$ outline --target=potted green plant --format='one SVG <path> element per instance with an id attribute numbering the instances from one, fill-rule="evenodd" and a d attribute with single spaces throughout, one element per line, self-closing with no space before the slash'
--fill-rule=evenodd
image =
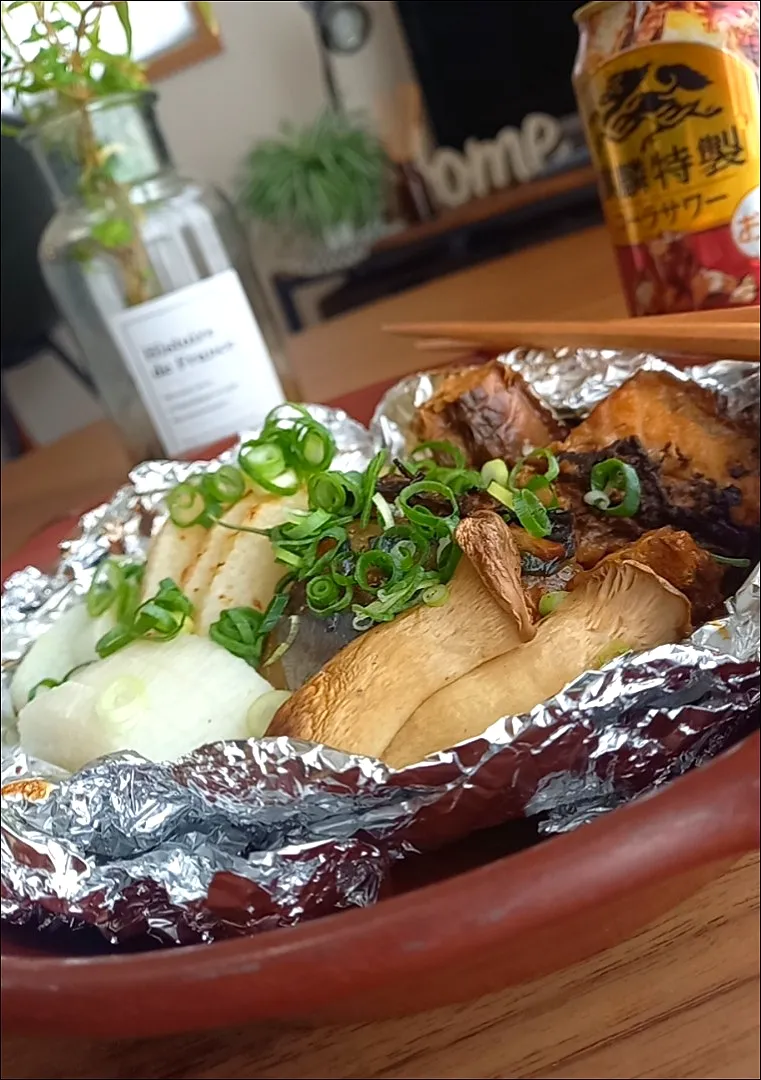
<path id="1" fill-rule="evenodd" d="M 384 211 L 389 169 L 389 163 L 380 141 L 355 118 L 334 110 L 326 110 L 312 123 L 302 127 L 284 124 L 278 137 L 260 141 L 250 150 L 241 170 L 239 200 L 243 212 L 253 219 L 274 229 L 280 237 L 315 249 L 324 248 L 330 261 L 355 256 L 357 249 L 371 244 L 384 229 Z"/>
<path id="2" fill-rule="evenodd" d="M 124 1 L 25 0 L 2 5 L 2 84 L 23 119 L 23 136 L 49 185 L 57 208 L 38 248 L 43 275 L 58 307 L 77 337 L 104 406 L 117 421 L 135 458 L 164 454 L 179 456 L 255 424 L 284 394 L 271 357 L 280 355 L 278 335 L 265 297 L 254 274 L 245 237 L 226 198 L 215 189 L 181 177 L 174 168 L 159 127 L 144 68 L 133 59 L 130 5 Z M 106 19 L 121 26 L 123 49 L 104 47 Z M 14 42 L 10 25 L 14 11 L 26 16 L 27 36 Z M 200 8 L 211 21 L 208 3 Z"/>

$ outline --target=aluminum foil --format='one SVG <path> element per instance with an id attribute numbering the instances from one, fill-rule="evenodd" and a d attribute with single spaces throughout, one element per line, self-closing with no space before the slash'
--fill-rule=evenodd
<path id="1" fill-rule="evenodd" d="M 759 707 L 759 570 L 729 603 L 726 617 L 700 628 L 687 642 L 620 658 L 599 671 L 584 674 L 555 698 L 524 715 L 501 718 L 479 737 L 398 772 L 370 759 L 283 738 L 221 743 L 201 748 L 178 762 L 155 764 L 129 752 L 102 758 L 73 775 L 27 757 L 17 743 L 7 689 L 13 670 L 31 642 L 87 589 L 96 563 L 108 553 L 141 553 L 162 519 L 162 493 L 200 465 L 154 462 L 141 465 L 109 503 L 84 516 L 78 534 L 62 545 L 60 563 L 51 575 L 29 568 L 8 579 L 2 603 L 3 679 L 2 917 L 14 923 L 49 928 L 92 928 L 113 944 L 205 942 L 289 924 L 345 908 L 373 903 L 381 894 L 394 860 L 447 843 L 474 830 L 525 816 L 536 817 L 545 833 L 566 831 L 664 783 L 746 735 L 757 723 Z M 519 350 L 502 359 L 525 375 L 549 405 L 565 416 L 582 415 L 641 366 L 665 367 L 652 357 L 564 350 L 551 354 Z M 381 441 L 398 453 L 405 443 L 414 407 L 432 394 L 438 376 L 429 373 L 404 380 L 385 397 L 368 432 L 340 412 L 309 407 L 336 435 L 340 453 L 336 468 L 361 468 Z M 759 371 L 755 365 L 723 363 L 679 374 L 721 392 L 733 414 L 757 407 Z"/>

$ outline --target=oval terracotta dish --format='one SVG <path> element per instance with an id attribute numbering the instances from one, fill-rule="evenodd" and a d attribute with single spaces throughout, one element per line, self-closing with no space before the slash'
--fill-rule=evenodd
<path id="1" fill-rule="evenodd" d="M 86 954 L 77 935 L 50 937 L 2 927 L 2 1028 L 16 1032 L 119 1037 L 145 1036 L 266 1020 L 305 1020 L 343 1023 L 419 1011 L 533 979 L 614 945 L 680 901 L 743 855 L 759 847 L 759 733 L 710 763 L 643 799 L 572 833 L 505 856 L 506 830 L 476 835 L 455 849 L 412 861 L 397 891 L 371 908 L 346 912 L 300 926 L 213 945 L 130 954 Z M 12 561 L 50 564 L 57 539 L 67 533 L 63 524 Z M 363 408 L 353 399 L 351 411 L 366 420 L 366 402 L 378 394 L 367 391 Z"/>

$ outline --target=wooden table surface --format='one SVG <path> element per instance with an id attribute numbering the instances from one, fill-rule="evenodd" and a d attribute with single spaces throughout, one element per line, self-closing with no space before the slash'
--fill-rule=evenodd
<path id="1" fill-rule="evenodd" d="M 399 1020 L 312 1031 L 257 1028 L 141 1042 L 100 1043 L 3 1037 L 2 1078 L 263 1078 L 599 1078 L 605 1080 L 636 1078 L 758 1078 L 759 1074 L 759 859 L 753 854 L 692 899 L 625 944 L 556 975 L 467 1004 Z M 594 230 L 520 253 L 439 281 L 312 329 L 291 340 L 291 358 L 306 398 L 324 400 L 421 366 L 412 344 L 387 338 L 378 328 L 385 322 L 415 318 L 541 318 L 614 317 L 623 311 L 613 260 L 603 231 Z M 123 478 L 127 461 L 109 424 L 99 424 L 2 469 L 2 542 L 4 559 L 40 528 L 107 495 Z"/>

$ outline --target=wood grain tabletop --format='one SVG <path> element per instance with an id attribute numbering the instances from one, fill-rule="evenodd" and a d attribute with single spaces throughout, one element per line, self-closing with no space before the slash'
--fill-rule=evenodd
<path id="1" fill-rule="evenodd" d="M 561 973 L 466 1004 L 397 1020 L 315 1030 L 276 1029 L 271 1026 L 137 1042 L 102 1043 L 5 1037 L 2 1044 L 3 1080 L 162 1078 L 197 1080 L 232 1078 L 379 1078 L 516 1078 L 552 1080 L 638 1080 L 642 1078 L 713 1080 L 751 1080 L 759 1076 L 759 857 L 751 855 L 692 899 L 628 942 Z"/>
<path id="2" fill-rule="evenodd" d="M 673 1078 L 759 1078 L 759 859 L 754 854 L 629 942 L 581 964 L 518 989 L 419 1016 L 342 1028 L 309 1030 L 261 1027 L 140 1042 L 124 1041 L 107 1043 L 3 1037 L 2 1078 L 178 1078 L 428 1078 Z M 413 319 L 614 317 L 624 313 L 606 233 L 593 229 L 432 283 L 310 330 L 290 340 L 290 359 L 306 400 L 325 400 L 423 366 L 414 346 L 381 333 L 382 324 Z M 43 528 L 106 497 L 123 479 L 129 463 L 112 426 L 101 422 L 2 469 L 2 551 L 4 560 Z"/>

